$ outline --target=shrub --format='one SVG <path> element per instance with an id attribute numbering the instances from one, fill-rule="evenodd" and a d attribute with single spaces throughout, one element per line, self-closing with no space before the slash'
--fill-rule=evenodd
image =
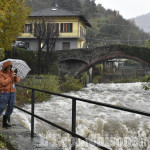
<path id="1" fill-rule="evenodd" d="M 150 74 L 147 74 L 143 79 L 142 81 L 145 82 L 150 82 Z"/>
<path id="2" fill-rule="evenodd" d="M 97 76 L 93 78 L 93 83 L 96 84 L 101 82 L 102 78 L 101 76 Z"/>
<path id="3" fill-rule="evenodd" d="M 143 83 L 142 86 L 143 89 L 148 90 L 150 89 L 150 74 L 147 74 L 142 81 L 147 83 Z"/>
<path id="4" fill-rule="evenodd" d="M 59 82 L 58 77 L 57 77 L 53 75 L 44 75 L 42 76 L 32 76 L 23 80 L 20 84 L 24 86 L 25 86 L 38 89 L 52 92 L 59 93 L 60 93 L 59 86 Z M 16 101 L 18 105 L 22 105 L 27 103 L 31 103 L 32 90 L 23 88 L 19 88 L 18 86 L 17 91 L 17 101 Z M 50 98 L 50 94 L 48 94 L 41 92 L 35 92 L 35 100 L 36 102 L 40 102 L 46 100 L 48 100 Z"/>
<path id="5" fill-rule="evenodd" d="M 67 76 L 66 75 L 64 80 L 66 81 L 63 82 L 61 86 L 61 90 L 64 92 L 75 91 L 81 90 L 82 88 L 82 83 L 80 79 L 76 79 L 73 77 Z"/>

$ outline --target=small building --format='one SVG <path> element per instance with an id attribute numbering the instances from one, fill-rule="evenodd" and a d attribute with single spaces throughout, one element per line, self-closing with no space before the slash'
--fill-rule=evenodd
<path id="1" fill-rule="evenodd" d="M 50 24 L 55 24 L 55 25 L 59 32 L 57 37 L 56 40 L 54 48 L 56 50 L 66 50 L 71 49 L 84 48 L 86 44 L 86 38 L 85 40 L 86 31 L 87 27 L 91 27 L 91 24 L 87 21 L 83 15 L 80 15 L 70 11 L 58 8 L 48 8 L 46 9 L 37 11 L 32 13 L 28 18 L 28 20 L 26 24 L 25 23 L 25 28 L 24 33 L 22 33 L 20 37 L 17 38 L 17 40 L 25 42 L 25 45 L 27 49 L 36 50 L 38 50 L 38 43 L 37 38 L 33 35 L 35 35 L 34 32 L 35 26 L 33 22 L 33 20 L 41 18 L 45 18 L 47 25 Z"/>

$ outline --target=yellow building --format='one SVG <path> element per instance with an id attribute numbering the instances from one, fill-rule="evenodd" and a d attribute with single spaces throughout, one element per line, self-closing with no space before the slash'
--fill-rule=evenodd
<path id="1" fill-rule="evenodd" d="M 19 37 L 18 36 L 18 40 L 25 42 L 26 47 L 27 49 L 36 50 L 38 49 L 38 44 L 37 39 L 34 35 L 35 27 L 34 20 L 37 20 L 41 18 L 45 18 L 45 22 L 48 24 L 55 24 L 56 27 L 58 31 L 58 35 L 56 39 L 55 46 L 55 50 L 63 50 L 70 49 L 83 48 L 85 47 L 86 39 L 85 41 L 86 29 L 87 27 L 91 27 L 90 23 L 87 21 L 83 15 L 80 15 L 70 11 L 57 8 L 50 8 L 46 9 L 34 12 L 30 15 L 28 21 L 25 25 L 25 30 L 23 34 Z"/>

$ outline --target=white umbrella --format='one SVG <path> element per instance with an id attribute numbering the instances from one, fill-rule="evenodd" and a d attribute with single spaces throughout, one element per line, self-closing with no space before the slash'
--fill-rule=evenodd
<path id="1" fill-rule="evenodd" d="M 0 62 L 0 71 L 2 69 L 3 63 L 8 62 L 6 61 L 11 61 L 12 63 L 12 70 L 17 69 L 18 71 L 17 75 L 22 79 L 25 78 L 28 73 L 31 69 L 30 68 L 26 63 L 25 61 L 17 59 L 7 59 L 5 60 Z"/>

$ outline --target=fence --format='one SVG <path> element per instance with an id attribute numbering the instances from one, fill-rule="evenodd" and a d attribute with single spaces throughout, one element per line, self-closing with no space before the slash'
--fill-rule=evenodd
<path id="1" fill-rule="evenodd" d="M 97 105 L 106 107 L 115 109 L 124 111 L 138 114 L 150 117 L 150 113 L 142 111 L 136 110 L 137 109 L 132 109 L 124 107 L 117 106 L 109 104 L 93 101 L 81 98 L 79 98 L 62 94 L 55 93 L 38 89 L 28 87 L 17 85 L 16 85 L 17 87 L 24 88 L 32 90 L 32 101 L 31 105 L 32 105 L 31 109 L 31 113 L 17 106 L 14 107 L 16 108 L 30 115 L 31 115 L 31 138 L 34 138 L 34 118 L 37 118 L 59 129 L 60 129 L 65 132 L 71 135 L 72 135 L 72 150 L 75 150 L 76 148 L 76 138 L 78 138 L 82 140 L 99 148 L 103 150 L 109 150 L 109 149 L 94 142 L 84 137 L 79 135 L 80 134 L 76 134 L 76 102 L 79 101 L 88 103 Z M 35 101 L 35 91 L 42 92 L 49 94 L 58 96 L 67 98 L 72 99 L 72 131 L 70 131 L 56 124 L 41 117 L 36 115 L 34 112 L 35 105 L 34 107 Z"/>

